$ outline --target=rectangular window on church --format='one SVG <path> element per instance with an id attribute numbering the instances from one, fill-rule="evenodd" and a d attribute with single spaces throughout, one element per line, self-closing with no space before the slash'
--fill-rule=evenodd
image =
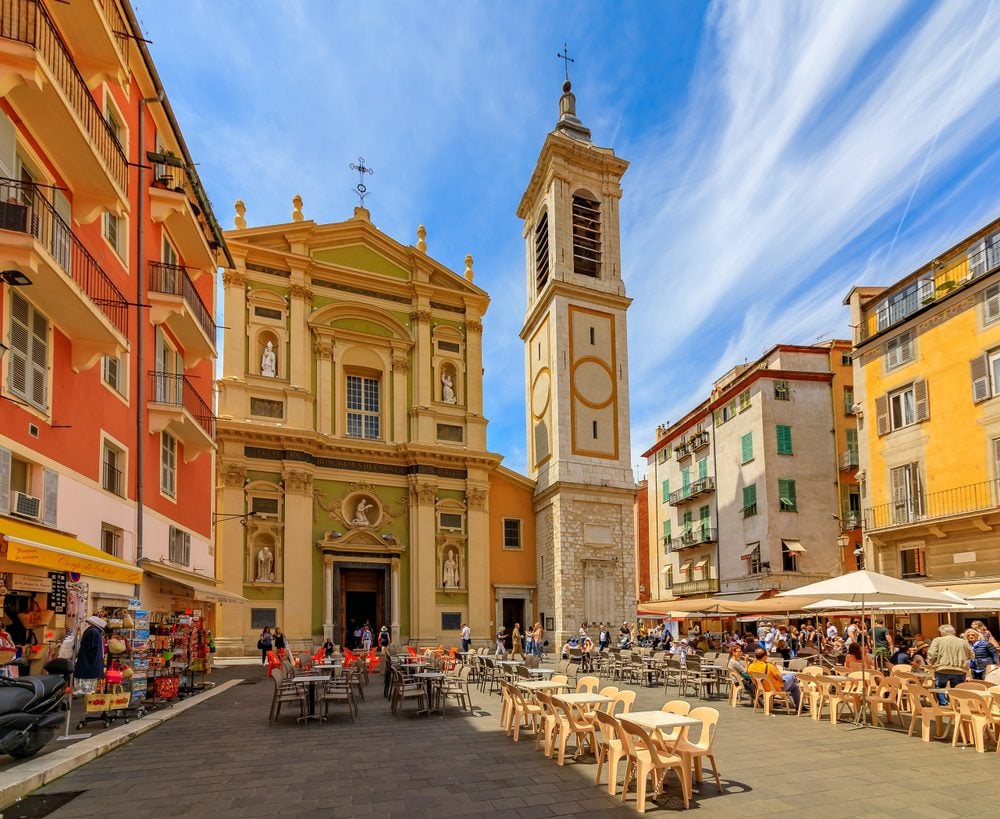
<path id="1" fill-rule="evenodd" d="M 504 549 L 518 550 L 522 549 L 521 533 L 521 520 L 506 518 L 503 520 L 504 536 Z"/>
<path id="2" fill-rule="evenodd" d="M 356 438 L 375 439 L 380 438 L 380 383 L 378 379 L 353 375 L 347 375 L 347 436 Z"/>

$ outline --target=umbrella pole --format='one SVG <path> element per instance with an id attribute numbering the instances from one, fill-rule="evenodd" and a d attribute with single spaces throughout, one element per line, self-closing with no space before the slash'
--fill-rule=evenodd
<path id="1" fill-rule="evenodd" d="M 867 635 L 865 631 L 866 609 L 865 596 L 861 595 L 861 615 L 862 613 L 860 635 L 862 652 L 862 686 L 861 697 L 854 725 L 855 729 L 865 728 L 869 726 L 870 706 L 867 700 L 866 671 L 866 665 L 865 661 L 866 655 Z M 874 632 L 874 626 L 872 626 L 872 632 Z"/>

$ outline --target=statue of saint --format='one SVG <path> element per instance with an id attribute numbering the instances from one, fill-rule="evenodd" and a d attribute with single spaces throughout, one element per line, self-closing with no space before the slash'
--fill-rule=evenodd
<path id="1" fill-rule="evenodd" d="M 355 514 L 353 524 L 359 526 L 370 526 L 371 522 L 368 517 L 367 512 L 373 505 L 366 498 L 362 498 L 358 503 L 355 510 Z"/>
<path id="2" fill-rule="evenodd" d="M 459 572 L 454 550 L 449 550 L 448 555 L 444 563 L 443 570 L 443 587 L 459 587 Z"/>
<path id="3" fill-rule="evenodd" d="M 455 404 L 458 402 L 453 387 L 453 380 L 450 373 L 445 372 L 442 376 L 442 401 L 446 403 Z"/>
<path id="4" fill-rule="evenodd" d="M 276 356 L 274 351 L 272 342 L 268 340 L 261 359 L 261 375 L 271 377 L 276 377 Z"/>
<path id="5" fill-rule="evenodd" d="M 273 554 L 269 547 L 266 546 L 259 550 L 257 558 L 257 573 L 256 582 L 273 582 L 274 578 L 273 569 Z"/>

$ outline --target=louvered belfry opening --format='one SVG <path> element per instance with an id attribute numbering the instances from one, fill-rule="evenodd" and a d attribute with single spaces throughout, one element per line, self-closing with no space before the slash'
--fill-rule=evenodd
<path id="1" fill-rule="evenodd" d="M 549 248 L 547 211 L 542 211 L 536 226 L 534 236 L 536 283 L 536 292 L 540 292 L 548 280 L 549 274 Z"/>
<path id="2" fill-rule="evenodd" d="M 600 203 L 581 194 L 575 194 L 573 198 L 573 239 L 574 273 L 599 278 L 601 265 L 600 207 Z"/>

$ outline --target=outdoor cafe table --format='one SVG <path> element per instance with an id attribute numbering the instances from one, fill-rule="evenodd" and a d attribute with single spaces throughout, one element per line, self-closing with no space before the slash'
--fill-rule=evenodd
<path id="1" fill-rule="evenodd" d="M 667 728 L 696 726 L 700 724 L 699 720 L 687 716 L 661 711 L 639 711 L 635 712 L 624 713 L 619 716 L 650 730 L 661 730 Z"/>
<path id="2" fill-rule="evenodd" d="M 427 697 L 427 708 L 417 712 L 418 715 L 425 713 L 429 714 L 435 711 L 437 711 L 443 715 L 443 711 L 439 708 L 433 705 L 432 692 L 432 685 L 435 680 L 441 681 L 445 676 L 443 672 L 437 671 L 428 672 L 427 671 L 415 673 L 413 677 L 424 681 L 426 685 Z"/>
<path id="3" fill-rule="evenodd" d="M 316 712 L 316 703 L 315 689 L 317 684 L 329 682 L 332 677 L 328 674 L 300 674 L 290 679 L 296 684 L 306 684 L 308 691 L 308 713 L 298 718 L 297 722 L 307 722 L 311 719 L 323 720 L 323 717 Z"/>
<path id="4" fill-rule="evenodd" d="M 569 687 L 567 683 L 555 683 L 548 680 L 530 680 L 532 681 L 521 682 L 516 686 L 520 689 L 530 691 L 548 691 L 565 688 Z"/>
<path id="5" fill-rule="evenodd" d="M 553 695 L 553 699 L 566 703 L 572 707 L 576 706 L 581 714 L 586 714 L 591 706 L 605 704 L 613 701 L 613 698 L 604 695 L 587 693 L 582 692 L 580 693 L 572 693 Z"/>
<path id="6" fill-rule="evenodd" d="M 538 677 L 545 677 L 550 676 L 555 673 L 555 669 L 543 668 L 528 668 L 527 670 L 530 675 Z"/>

